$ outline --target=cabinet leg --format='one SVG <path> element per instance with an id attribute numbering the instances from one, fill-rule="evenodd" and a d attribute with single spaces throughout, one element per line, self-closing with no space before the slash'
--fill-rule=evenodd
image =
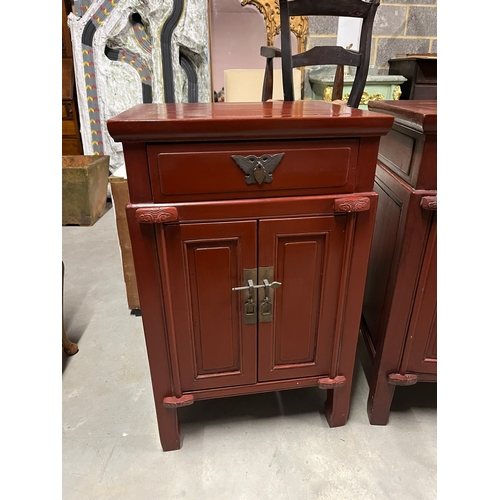
<path id="1" fill-rule="evenodd" d="M 368 416 L 371 425 L 386 425 L 388 422 L 392 400 L 394 394 L 395 386 L 388 383 L 386 375 L 382 372 L 377 374 L 378 375 L 375 380 L 371 380 L 367 406 Z"/>
<path id="2" fill-rule="evenodd" d="M 171 451 L 180 449 L 181 445 L 180 440 L 180 431 L 177 414 L 177 408 L 162 408 L 161 412 L 158 416 L 158 421 L 160 440 L 163 451 Z"/>
<path id="3" fill-rule="evenodd" d="M 324 407 L 325 415 L 328 423 L 330 427 L 339 427 L 345 425 L 346 423 L 349 411 L 351 384 L 346 383 L 344 386 L 334 389 L 327 390 L 327 396 Z"/>

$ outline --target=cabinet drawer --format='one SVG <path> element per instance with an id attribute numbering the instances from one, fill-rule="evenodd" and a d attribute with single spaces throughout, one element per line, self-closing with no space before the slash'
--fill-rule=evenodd
<path id="1" fill-rule="evenodd" d="M 72 136 L 76 135 L 77 132 L 75 124 L 73 120 L 62 120 L 62 135 L 65 136 Z"/>
<path id="2" fill-rule="evenodd" d="M 385 136 L 381 138 L 379 152 L 379 161 L 389 169 L 400 175 L 403 174 L 409 177 L 412 158 L 416 140 L 410 136 L 393 129 Z"/>
<path id="3" fill-rule="evenodd" d="M 291 141 L 184 145 L 148 145 L 148 158 L 154 201 L 191 201 L 209 199 L 245 198 L 276 195 L 322 194 L 350 192 L 354 191 L 358 153 L 358 140 L 327 141 Z M 273 165 L 271 157 L 277 161 Z"/>
<path id="4" fill-rule="evenodd" d="M 75 155 L 82 155 L 83 151 L 80 142 L 75 138 L 67 138 L 63 137 L 62 140 L 62 156 L 70 155 L 68 156 Z"/>
<path id="5" fill-rule="evenodd" d="M 413 100 L 437 100 L 437 85 L 415 84 L 413 96 Z"/>

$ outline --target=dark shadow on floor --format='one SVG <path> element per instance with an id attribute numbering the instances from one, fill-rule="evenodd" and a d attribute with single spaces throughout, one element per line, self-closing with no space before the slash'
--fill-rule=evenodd
<path id="1" fill-rule="evenodd" d="M 178 409 L 179 423 L 189 423 L 231 420 L 242 420 L 279 417 L 285 415 L 289 415 L 322 412 L 323 406 L 326 396 L 326 391 L 313 387 L 249 395 L 231 397 L 209 400 L 197 401 L 191 406 Z"/>
<path id="2" fill-rule="evenodd" d="M 87 325 L 74 327 L 69 330 L 66 322 L 66 333 L 69 340 L 74 343 L 79 344 L 80 341 L 86 329 Z M 73 355 L 69 357 L 62 349 L 62 372 L 64 375 L 64 372 L 69 363 L 72 358 L 76 358 L 80 355 L 81 351 L 80 351 Z"/>
<path id="3" fill-rule="evenodd" d="M 406 387 L 396 387 L 391 407 L 391 412 L 403 412 L 411 410 L 413 408 L 437 408 L 437 383 L 429 383 L 424 382 Z M 367 347 L 361 333 L 358 340 L 357 354 L 357 358 L 363 367 L 363 371 L 368 382 L 370 378 L 370 372 L 372 368 L 372 361 Z"/>

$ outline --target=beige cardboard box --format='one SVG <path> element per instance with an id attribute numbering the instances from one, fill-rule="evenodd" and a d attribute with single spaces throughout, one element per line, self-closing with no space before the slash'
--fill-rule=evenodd
<path id="1" fill-rule="evenodd" d="M 109 176 L 112 199 L 115 213 L 118 236 L 122 260 L 122 264 L 127 296 L 128 307 L 134 312 L 140 312 L 140 307 L 139 298 L 130 237 L 128 227 L 125 208 L 129 201 L 129 193 L 127 179 L 122 177 Z"/>

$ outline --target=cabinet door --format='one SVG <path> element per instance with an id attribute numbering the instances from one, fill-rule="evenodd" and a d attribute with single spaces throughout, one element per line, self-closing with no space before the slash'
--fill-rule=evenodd
<path id="1" fill-rule="evenodd" d="M 243 317 L 243 307 L 240 293 L 231 290 L 243 284 L 244 269 L 256 269 L 256 221 L 198 224 L 184 224 L 165 226 L 163 235 L 165 244 L 164 258 L 171 292 L 163 294 L 170 296 L 171 304 L 166 304 L 166 310 L 171 310 L 173 315 L 173 325 L 167 325 L 175 330 L 174 334 L 179 361 L 181 387 L 183 391 L 256 383 L 256 324 L 245 324 Z"/>
<path id="2" fill-rule="evenodd" d="M 407 337 L 408 344 L 405 348 L 405 357 L 408 356 L 407 370 L 414 373 L 437 374 L 437 247 L 436 243 L 437 237 L 437 213 L 432 215 L 432 221 L 427 242 L 420 275 Z"/>
<path id="3" fill-rule="evenodd" d="M 328 375 L 331 367 L 336 315 L 339 296 L 341 269 L 345 235 L 346 216 L 319 217 L 267 220 L 259 221 L 259 272 L 270 267 L 274 267 L 274 279 L 283 284 L 274 290 L 271 322 L 259 322 L 258 367 L 258 381 L 268 381 L 289 378 Z M 260 275 L 258 283 L 263 283 Z"/>

